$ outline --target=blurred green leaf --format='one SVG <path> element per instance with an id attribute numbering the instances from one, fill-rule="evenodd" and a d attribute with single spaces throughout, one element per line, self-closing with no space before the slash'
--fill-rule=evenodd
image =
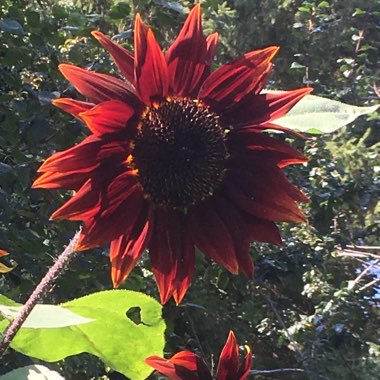
<path id="1" fill-rule="evenodd" d="M 0 375 L 0 380 L 65 380 L 57 371 L 53 371 L 46 367 L 41 365 L 31 365 L 26 367 L 18 368 L 1 376 Z"/>
<path id="2" fill-rule="evenodd" d="M 275 124 L 294 130 L 310 133 L 320 134 L 333 132 L 352 122 L 360 116 L 375 112 L 380 107 L 377 105 L 364 107 L 354 106 L 325 98 L 312 95 L 306 96 L 292 108 L 288 114 L 276 120 Z"/>
<path id="3" fill-rule="evenodd" d="M 11 19 L 2 19 L 4 20 L 0 20 L 0 29 L 6 32 L 12 33 L 14 34 L 18 34 L 22 35 L 25 34 L 24 30 L 21 24 L 15 20 Z"/>

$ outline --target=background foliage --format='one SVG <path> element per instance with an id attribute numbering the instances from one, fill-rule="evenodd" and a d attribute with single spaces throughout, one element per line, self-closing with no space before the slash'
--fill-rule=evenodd
<path id="1" fill-rule="evenodd" d="M 169 303 L 163 310 L 168 327 L 166 351 L 168 355 L 185 348 L 199 353 L 211 363 L 219 353 L 230 329 L 234 330 L 240 343 L 248 343 L 254 348 L 254 369 L 299 368 L 305 372 L 256 375 L 256 379 L 374 379 L 380 371 L 379 320 L 379 290 L 375 285 L 364 287 L 380 275 L 370 257 L 355 258 L 338 255 L 340 248 L 351 244 L 379 246 L 380 182 L 379 150 L 380 116 L 375 114 L 331 135 L 290 142 L 309 155 L 310 164 L 289 170 L 288 175 L 309 194 L 311 202 L 305 206 L 310 224 L 296 227 L 285 223 L 282 227 L 283 247 L 252 243 L 252 254 L 256 264 L 255 280 L 250 282 L 242 276 L 234 276 L 198 255 L 196 276 L 184 302 L 179 308 Z M 18 302 L 24 302 L 35 285 L 73 234 L 76 227 L 73 223 L 49 221 L 49 217 L 68 194 L 52 191 L 30 190 L 39 163 L 56 150 L 62 150 L 81 140 L 86 132 L 78 121 L 51 106 L 50 99 L 61 96 L 78 96 L 57 70 L 58 62 L 70 62 L 99 71 L 114 71 L 110 59 L 90 35 L 91 30 L 98 29 L 131 48 L 133 16 L 139 10 L 165 48 L 174 37 L 194 1 L 136 0 L 55 1 L 51 0 L 0 0 L 0 248 L 11 252 L 1 261 L 10 266 L 18 265 L 13 271 L 0 276 L 0 292 Z M 282 46 L 269 85 L 272 89 L 290 89 L 308 85 L 315 88 L 315 94 L 357 105 L 370 105 L 378 100 L 375 84 L 379 84 L 380 4 L 377 0 L 330 1 L 272 0 L 202 0 L 206 34 L 216 30 L 222 35 L 216 64 L 223 63 L 246 51 L 271 45 Z M 56 304 L 97 291 L 111 289 L 107 247 L 80 254 L 49 295 L 47 302 Z M 88 354 L 82 354 L 47 366 L 69 379 L 121 379 L 125 377 L 104 367 L 103 363 Z M 158 296 L 146 257 L 134 271 L 123 287 Z M 38 361 L 11 351 L 1 362 L 0 373 Z M 374 265 L 358 281 L 354 281 L 368 265 Z"/>

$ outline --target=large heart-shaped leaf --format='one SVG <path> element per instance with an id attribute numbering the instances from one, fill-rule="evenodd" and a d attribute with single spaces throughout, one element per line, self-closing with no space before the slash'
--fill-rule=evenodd
<path id="1" fill-rule="evenodd" d="M 378 109 L 379 105 L 360 107 L 347 104 L 337 101 L 313 95 L 307 95 L 302 99 L 284 116 L 278 119 L 273 122 L 277 125 L 302 132 L 317 134 L 329 133 L 333 132 L 350 123 L 360 116 L 372 113 Z"/>
<path id="2" fill-rule="evenodd" d="M 22 328 L 12 343 L 12 348 L 27 355 L 50 362 L 61 360 L 69 356 L 85 352 L 98 356 L 106 365 L 132 379 L 137 380 L 144 379 L 151 373 L 151 368 L 144 363 L 144 359 L 151 355 L 162 355 L 165 342 L 164 337 L 165 323 L 162 317 L 162 306 L 152 298 L 141 293 L 124 290 L 112 290 L 92 294 L 60 305 L 60 307 L 86 318 L 94 319 L 94 322 L 74 326 L 51 329 L 38 329 Z M 5 326 L 3 320 L 0 324 L 0 332 Z"/>

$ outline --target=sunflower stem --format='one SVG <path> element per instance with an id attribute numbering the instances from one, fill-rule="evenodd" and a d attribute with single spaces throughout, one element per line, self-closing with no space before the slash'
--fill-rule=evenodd
<path id="1" fill-rule="evenodd" d="M 78 241 L 79 240 L 80 230 L 79 230 L 72 239 L 53 265 L 39 283 L 34 290 L 15 318 L 12 321 L 5 330 L 0 341 L 0 357 L 2 357 L 11 343 L 17 333 L 38 302 L 50 291 L 55 281 L 66 269 L 70 261 L 74 258 Z"/>

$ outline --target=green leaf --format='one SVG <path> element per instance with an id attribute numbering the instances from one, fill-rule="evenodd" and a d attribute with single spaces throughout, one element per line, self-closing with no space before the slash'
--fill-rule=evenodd
<path id="1" fill-rule="evenodd" d="M 89 323 L 94 321 L 93 319 L 85 318 L 70 311 L 62 307 L 54 305 L 38 304 L 40 305 L 36 305 L 24 323 L 22 328 L 32 328 L 36 329 L 43 328 L 58 328 Z M 20 310 L 22 306 L 10 306 L 0 305 L 0 312 L 5 318 L 10 320 L 14 319 Z"/>
<path id="2" fill-rule="evenodd" d="M 4 20 L 0 20 L 0 30 L 11 33 L 16 34 L 24 35 L 25 33 L 21 24 L 15 20 L 11 19 L 2 19 Z"/>
<path id="3" fill-rule="evenodd" d="M 64 378 L 55 371 L 53 371 L 46 367 L 41 365 L 32 365 L 20 368 L 19 368 L 7 373 L 4 375 L 0 376 L 0 380 L 64 380 Z"/>
<path id="4" fill-rule="evenodd" d="M 3 295 L 0 294 L 0 305 L 13 306 L 19 306 L 19 304 Z"/>
<path id="5" fill-rule="evenodd" d="M 336 101 L 312 95 L 307 95 L 290 110 L 288 114 L 276 120 L 275 124 L 291 129 L 309 133 L 318 134 L 331 133 L 352 122 L 360 116 L 372 113 L 378 109 L 379 105 L 362 107 L 350 105 Z"/>
<path id="6" fill-rule="evenodd" d="M 151 368 L 144 363 L 144 359 L 151 355 L 163 355 L 165 323 L 162 317 L 162 306 L 152 298 L 141 293 L 124 290 L 111 290 L 92 294 L 60 305 L 61 307 L 87 318 L 96 319 L 91 323 L 75 326 L 52 329 L 35 329 L 21 328 L 10 347 L 26 355 L 50 362 L 61 360 L 69 356 L 85 352 L 92 354 L 100 358 L 106 365 L 130 378 L 137 380 L 144 379 L 152 372 Z M 134 323 L 128 316 L 132 308 Z M 3 320 L 0 324 L 0 330 L 5 327 Z M 136 319 L 136 310 L 140 315 Z"/>

